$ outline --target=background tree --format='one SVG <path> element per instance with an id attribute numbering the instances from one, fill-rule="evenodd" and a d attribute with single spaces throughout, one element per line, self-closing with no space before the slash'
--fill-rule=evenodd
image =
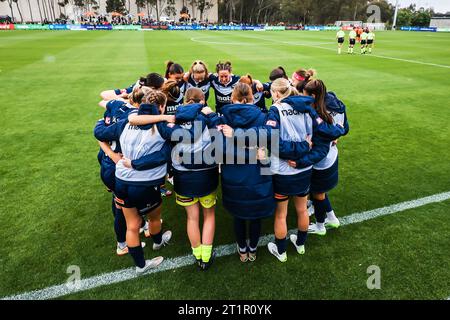
<path id="1" fill-rule="evenodd" d="M 125 14 L 126 9 L 125 6 L 125 0 L 106 0 L 106 12 L 110 13 L 111 12 L 117 12 L 123 14 Z M 78 1 L 82 1 L 80 0 L 75 0 Z"/>

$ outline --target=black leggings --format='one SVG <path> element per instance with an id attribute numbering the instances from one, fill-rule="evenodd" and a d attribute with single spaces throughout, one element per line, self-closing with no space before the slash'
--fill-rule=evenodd
<path id="1" fill-rule="evenodd" d="M 247 248 L 246 249 L 251 252 L 255 252 L 258 245 L 259 238 L 261 233 L 261 219 L 247 220 L 234 217 L 234 228 L 235 232 L 236 240 L 241 249 Z M 247 223 L 248 222 L 249 243 L 248 247 L 246 242 L 247 236 Z"/>

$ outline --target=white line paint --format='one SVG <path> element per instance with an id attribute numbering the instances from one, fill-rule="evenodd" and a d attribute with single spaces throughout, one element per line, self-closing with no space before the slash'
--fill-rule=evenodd
<path id="1" fill-rule="evenodd" d="M 70 288 L 65 284 L 56 285 L 42 289 L 2 298 L 2 300 L 39 300 L 52 299 L 71 294 L 103 286 L 122 282 L 137 278 L 134 268 L 129 268 L 80 280 L 78 288 Z M 358 213 L 343 217 L 340 220 L 342 226 L 358 223 L 410 209 L 417 208 L 428 204 L 440 202 L 450 199 L 450 192 L 446 192 L 422 198 L 376 209 Z M 195 261 L 191 255 L 186 255 L 174 258 L 165 259 L 159 267 L 150 271 L 146 275 L 180 268 L 194 264 Z M 215 248 L 216 253 L 216 257 L 228 256 L 236 253 L 236 244 L 220 245 Z M 264 246 L 273 239 L 273 235 L 266 235 L 260 238 L 259 246 Z M 294 228 L 290 233 L 297 231 Z"/>
<path id="2" fill-rule="evenodd" d="M 297 46 L 303 46 L 322 49 L 325 50 L 336 52 L 336 49 L 325 47 L 320 46 L 319 44 L 327 44 L 325 43 L 317 43 L 317 45 L 313 45 L 307 44 L 300 42 L 299 43 L 295 42 L 280 41 L 278 40 L 267 38 L 261 38 L 244 35 L 240 34 L 239 36 L 253 39 L 257 39 L 270 41 L 283 44 Z M 380 55 L 370 54 L 366 54 L 366 56 L 374 57 L 384 59 L 399 61 L 417 64 L 430 66 L 450 69 L 450 66 L 419 61 L 415 60 L 405 59 Z M 330 43 L 332 42 L 327 42 Z"/>

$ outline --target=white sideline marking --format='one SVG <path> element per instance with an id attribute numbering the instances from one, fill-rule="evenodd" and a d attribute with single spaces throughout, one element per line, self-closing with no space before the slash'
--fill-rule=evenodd
<path id="1" fill-rule="evenodd" d="M 137 278 L 133 267 L 121 270 L 103 274 L 80 280 L 80 285 L 76 288 L 69 288 L 66 284 L 62 284 L 48 287 L 43 289 L 5 297 L 1 300 L 41 300 L 57 298 L 66 295 L 88 290 L 102 286 L 126 281 Z M 450 199 L 450 192 L 446 192 L 414 200 L 404 202 L 380 208 L 350 215 L 340 218 L 341 224 L 343 226 L 362 222 L 382 216 L 388 215 L 406 210 L 423 206 L 428 204 L 440 202 Z M 180 257 L 165 259 L 157 269 L 153 269 L 145 275 L 176 269 L 190 265 L 195 262 L 191 255 L 180 256 Z M 221 257 L 231 255 L 236 252 L 236 244 L 220 245 L 215 248 L 216 253 L 216 257 Z M 258 246 L 265 246 L 273 238 L 273 234 L 262 236 Z M 288 231 L 291 233 L 296 231 L 296 229 Z"/>
<path id="2" fill-rule="evenodd" d="M 331 51 L 336 52 L 336 49 L 335 49 L 319 46 L 319 44 L 326 44 L 324 43 L 317 43 L 317 45 L 311 45 L 299 42 L 300 43 L 294 42 L 280 41 L 278 40 L 266 38 L 262 38 L 254 37 L 246 35 L 245 36 L 241 34 L 241 35 L 238 36 L 254 39 L 259 39 L 264 40 L 290 45 L 304 46 L 309 47 L 322 49 Z M 411 63 L 425 65 L 429 66 L 445 68 L 450 69 L 450 66 L 419 61 L 399 58 L 392 57 L 380 55 L 370 54 L 366 54 L 366 56 L 370 56 L 383 59 L 386 59 L 399 61 Z"/>

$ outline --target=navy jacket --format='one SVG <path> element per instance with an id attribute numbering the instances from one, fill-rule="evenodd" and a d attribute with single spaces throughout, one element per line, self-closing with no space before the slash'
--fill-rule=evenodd
<path id="1" fill-rule="evenodd" d="M 325 99 L 326 107 L 331 116 L 334 117 L 339 114 L 344 114 L 344 120 L 343 127 L 337 126 L 327 126 L 331 128 L 327 135 L 323 130 L 314 135 L 312 140 L 313 144 L 313 147 L 310 152 L 300 157 L 291 159 L 296 161 L 297 168 L 306 167 L 313 165 L 319 162 L 327 156 L 330 149 L 330 144 L 335 140 L 342 136 L 345 136 L 349 131 L 349 126 L 347 118 L 345 104 L 340 100 L 339 100 L 334 92 L 328 92 Z"/>
<path id="2" fill-rule="evenodd" d="M 226 164 L 222 165 L 221 184 L 222 182 L 223 206 L 233 215 L 242 219 L 255 219 L 267 217 L 273 215 L 275 208 L 275 203 L 271 175 L 262 175 L 261 170 L 265 166 L 258 162 L 257 164 Z M 263 126 L 266 120 L 266 117 L 257 106 L 253 105 L 231 104 L 233 105 L 227 105 L 222 108 L 223 117 L 221 117 L 221 122 L 230 126 L 235 129 L 241 128 L 246 129 L 257 126 Z M 236 146 L 234 149 L 235 154 L 239 153 Z"/>
<path id="3" fill-rule="evenodd" d="M 149 152 L 141 157 L 132 160 L 131 164 L 134 170 L 141 171 L 145 171 L 160 167 L 165 164 L 170 160 L 170 149 L 171 151 L 170 143 L 166 141 L 160 149 L 153 152 Z M 121 135 L 128 123 L 128 119 L 125 119 L 107 127 L 102 120 L 98 122 L 94 130 L 94 134 L 98 141 L 116 141 L 120 140 Z M 168 127 L 166 122 L 161 122 L 154 125 L 138 126 L 139 130 L 149 130 L 156 126 L 158 130 L 158 132 L 162 139 L 166 140 L 170 139 L 172 128 Z M 156 106 L 150 105 L 140 105 L 139 114 L 159 114 Z M 148 182 L 155 185 L 164 181 L 164 179 L 158 177 L 157 181 L 148 180 Z"/>

